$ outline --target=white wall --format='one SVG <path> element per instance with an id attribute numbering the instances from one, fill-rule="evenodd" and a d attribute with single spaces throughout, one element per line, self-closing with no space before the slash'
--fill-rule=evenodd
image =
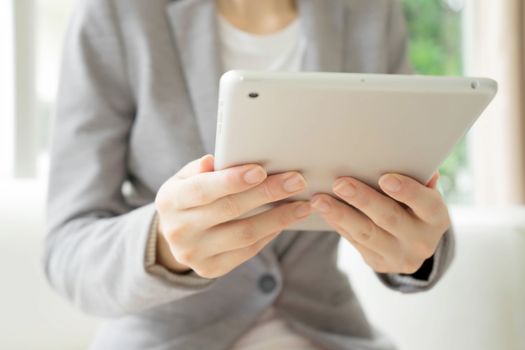
<path id="1" fill-rule="evenodd" d="M 11 177 L 13 172 L 14 148 L 14 85 L 14 42 L 13 11 L 12 2 L 4 0 L 0 2 L 0 96 L 2 96 L 2 101 L 0 104 L 0 179 Z"/>

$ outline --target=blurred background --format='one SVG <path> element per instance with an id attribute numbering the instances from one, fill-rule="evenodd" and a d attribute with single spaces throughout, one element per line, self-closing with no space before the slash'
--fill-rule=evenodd
<path id="1" fill-rule="evenodd" d="M 410 53 L 415 70 L 420 74 L 489 76 L 500 83 L 499 95 L 468 135 L 464 138 L 441 168 L 441 187 L 451 209 L 458 240 L 457 258 L 450 272 L 435 289 L 423 295 L 405 296 L 385 290 L 348 245 L 341 245 L 341 267 L 348 273 L 372 321 L 397 341 L 401 349 L 525 349 L 525 208 L 525 111 L 525 3 L 521 0 L 403 0 L 411 38 Z M 86 347 L 99 321 L 81 314 L 52 293 L 45 283 L 40 265 L 44 232 L 45 199 L 48 152 L 63 37 L 74 0 L 0 0 L 0 149 L 0 272 L 3 277 L 0 290 L 0 349 L 81 349 Z"/>

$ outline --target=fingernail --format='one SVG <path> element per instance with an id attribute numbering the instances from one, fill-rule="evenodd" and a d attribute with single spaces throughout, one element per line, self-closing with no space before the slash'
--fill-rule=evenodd
<path id="1" fill-rule="evenodd" d="M 257 166 L 257 167 L 254 168 L 248 171 L 244 174 L 244 181 L 249 184 L 255 184 L 260 182 L 264 180 L 266 176 L 266 175 L 265 171 L 261 168 Z"/>
<path id="2" fill-rule="evenodd" d="M 305 186 L 305 182 L 304 178 L 300 175 L 299 174 L 295 174 L 293 175 L 284 181 L 283 186 L 284 190 L 290 193 L 298 191 L 304 188 Z"/>
<path id="3" fill-rule="evenodd" d="M 298 218 L 302 218 L 308 216 L 310 213 L 310 207 L 309 203 L 304 203 L 300 205 L 295 209 L 295 216 Z"/>
<path id="4" fill-rule="evenodd" d="M 354 197 L 357 192 L 356 187 L 353 185 L 343 180 L 337 183 L 334 188 L 335 192 L 336 192 L 341 195 L 347 197 Z"/>
<path id="5" fill-rule="evenodd" d="M 382 177 L 381 177 L 379 181 L 379 183 L 380 187 L 388 191 L 389 192 L 397 192 L 401 190 L 401 182 L 396 176 L 392 175 L 386 175 Z"/>
<path id="6" fill-rule="evenodd" d="M 330 204 L 326 201 L 320 198 L 317 198 L 312 201 L 312 206 L 316 209 L 323 213 L 327 213 L 330 212 L 331 208 Z"/>

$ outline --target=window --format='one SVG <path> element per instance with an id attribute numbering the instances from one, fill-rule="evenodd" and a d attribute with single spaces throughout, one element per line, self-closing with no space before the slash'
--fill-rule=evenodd
<path id="1" fill-rule="evenodd" d="M 12 174 L 14 141 L 14 93 L 14 45 L 13 9 L 11 1 L 1 1 L 0 6 L 0 74 L 2 78 L 0 80 L 0 95 L 4 99 L 0 105 L 0 179 L 7 178 Z"/>
<path id="2" fill-rule="evenodd" d="M 437 75 L 461 75 L 463 71 L 462 38 L 462 20 L 463 0 L 403 0 L 405 14 L 408 24 L 410 39 L 410 55 L 415 71 L 420 74 Z M 449 202 L 462 203 L 472 203 L 472 175 L 467 156 L 467 140 L 463 139 L 440 169 L 441 175 L 440 184 L 445 196 Z"/>
<path id="3" fill-rule="evenodd" d="M 75 2 L 71 0 L 35 0 L 35 4 L 37 16 L 36 27 L 37 60 L 36 65 L 36 91 L 37 101 L 36 105 L 37 143 L 37 152 L 38 174 L 45 174 L 47 170 L 47 148 L 49 141 L 50 121 L 54 112 L 54 101 L 58 83 L 63 41 L 71 9 Z"/>

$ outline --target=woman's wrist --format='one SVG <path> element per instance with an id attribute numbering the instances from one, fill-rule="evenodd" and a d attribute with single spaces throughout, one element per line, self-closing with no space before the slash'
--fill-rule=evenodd
<path id="1" fill-rule="evenodd" d="M 171 252 L 168 242 L 160 230 L 160 225 L 157 224 L 156 235 L 157 235 L 156 244 L 156 264 L 160 265 L 164 267 L 172 272 L 179 274 L 184 274 L 190 272 L 192 269 L 189 267 L 176 261 Z"/>

